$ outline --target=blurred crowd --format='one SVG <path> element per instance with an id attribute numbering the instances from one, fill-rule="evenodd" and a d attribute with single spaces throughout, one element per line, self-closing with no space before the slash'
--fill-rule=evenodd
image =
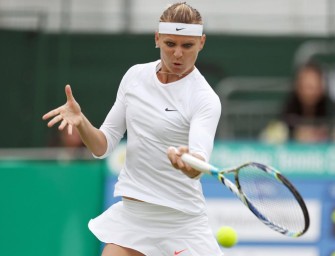
<path id="1" fill-rule="evenodd" d="M 280 143 L 288 141 L 292 141 L 304 143 L 320 143 L 333 141 L 335 138 L 335 134 L 333 126 L 334 112 L 334 102 L 329 95 L 327 81 L 325 77 L 325 72 L 319 63 L 311 61 L 298 68 L 292 80 L 292 89 L 283 105 L 282 110 L 277 119 L 272 121 L 268 125 L 261 133 L 261 140 L 267 142 L 276 143 Z"/>

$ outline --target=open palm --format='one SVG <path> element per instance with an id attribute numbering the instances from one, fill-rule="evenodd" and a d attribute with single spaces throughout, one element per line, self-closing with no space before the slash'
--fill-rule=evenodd
<path id="1" fill-rule="evenodd" d="M 60 126 L 59 124 L 59 129 L 62 130 L 67 126 L 68 132 L 69 134 L 73 134 L 72 133 L 73 126 L 78 126 L 82 120 L 82 117 L 80 105 L 77 103 L 72 94 L 72 91 L 70 85 L 66 85 L 65 89 L 65 93 L 67 98 L 67 102 L 63 105 L 55 109 L 50 111 L 43 116 L 43 120 L 48 120 L 46 119 L 52 118 L 52 120 L 48 122 L 48 127 L 53 127 L 56 123 L 61 122 Z"/>

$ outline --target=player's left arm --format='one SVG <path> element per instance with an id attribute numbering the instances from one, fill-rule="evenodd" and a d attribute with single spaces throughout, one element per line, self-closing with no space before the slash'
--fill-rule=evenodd
<path id="1" fill-rule="evenodd" d="M 209 161 L 213 148 L 216 131 L 220 117 L 221 113 L 221 102 L 216 94 L 212 94 L 209 96 L 204 95 L 199 101 L 198 107 L 195 111 L 190 123 L 189 140 L 189 150 L 192 154 L 196 154 L 200 155 L 205 162 Z"/>
<path id="2" fill-rule="evenodd" d="M 204 161 L 208 162 L 213 148 L 214 143 L 214 139 L 217 127 L 221 113 L 221 104 L 219 98 L 215 95 L 212 97 L 206 97 L 205 99 L 201 99 L 196 102 L 201 102 L 195 110 L 190 123 L 189 142 L 189 146 L 181 146 L 177 149 L 173 148 L 168 148 L 168 157 L 175 168 L 180 170 L 189 177 L 192 178 L 201 177 L 200 172 L 194 169 L 190 166 L 182 161 L 181 156 L 185 153 L 189 153 L 198 158 Z"/>

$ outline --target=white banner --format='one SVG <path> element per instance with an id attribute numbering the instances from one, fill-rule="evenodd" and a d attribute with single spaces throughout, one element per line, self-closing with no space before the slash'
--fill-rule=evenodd
<path id="1" fill-rule="evenodd" d="M 320 254 L 317 249 L 318 248 L 310 247 L 300 247 L 296 246 L 292 247 L 283 247 L 285 246 L 280 247 L 276 246 L 278 247 L 265 248 L 267 247 L 240 247 L 228 249 L 223 249 L 224 254 L 227 256 L 282 256 L 286 255 L 291 256 L 320 256 Z"/>
<path id="2" fill-rule="evenodd" d="M 321 205 L 319 201 L 315 200 L 305 200 L 310 216 L 310 226 L 308 231 L 302 236 L 298 238 L 293 238 L 285 236 L 271 229 L 264 224 L 245 206 L 237 199 L 206 198 L 210 224 L 215 234 L 221 226 L 230 226 L 234 228 L 238 234 L 239 241 L 254 242 L 292 242 L 296 243 L 305 242 L 317 242 L 320 236 L 321 218 Z"/>

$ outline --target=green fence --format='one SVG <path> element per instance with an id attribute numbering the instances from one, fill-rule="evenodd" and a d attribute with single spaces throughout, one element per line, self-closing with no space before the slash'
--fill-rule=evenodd
<path id="1" fill-rule="evenodd" d="M 46 146 L 50 132 L 40 117 L 48 110 L 65 102 L 64 87 L 68 82 L 72 85 L 74 94 L 85 113 L 95 126 L 99 126 L 102 122 L 113 104 L 119 83 L 123 75 L 129 67 L 137 63 L 143 63 L 159 59 L 159 49 L 155 49 L 154 35 L 122 35 L 100 34 L 49 34 L 33 31 L 14 31 L 0 30 L 0 68 L 1 72 L 0 81 L 1 91 L 2 131 L 0 135 L 0 148 L 11 147 L 27 147 Z M 200 53 L 197 65 L 213 87 L 224 77 L 237 76 L 279 76 L 283 77 L 291 75 L 293 58 L 295 52 L 300 45 L 309 38 L 277 37 L 259 37 L 208 35 L 205 49 Z"/>
<path id="2" fill-rule="evenodd" d="M 103 185 L 104 165 L 102 161 L 63 162 L 57 161 L 0 161 L 0 255 L 7 256 L 72 256 L 77 255 L 86 256 L 99 255 L 100 243 L 90 232 L 87 226 L 88 221 L 101 213 L 103 205 Z"/>

